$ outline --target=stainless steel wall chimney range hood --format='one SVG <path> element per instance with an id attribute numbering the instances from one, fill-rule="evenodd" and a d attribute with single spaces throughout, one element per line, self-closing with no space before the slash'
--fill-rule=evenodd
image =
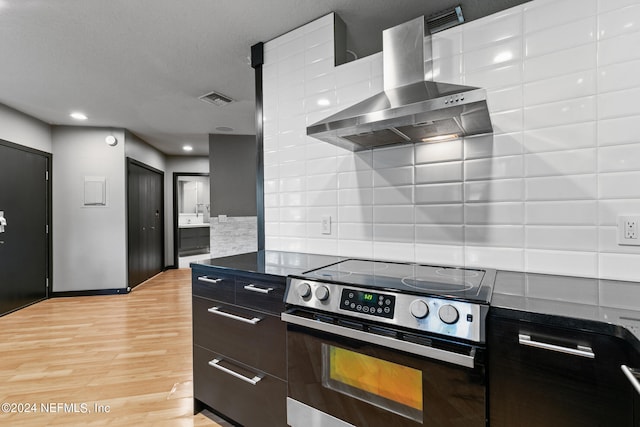
<path id="1" fill-rule="evenodd" d="M 426 75 L 431 76 L 430 65 L 425 71 L 424 51 L 425 17 L 420 17 L 413 20 L 383 31 L 383 67 L 384 91 L 314 124 L 307 127 L 307 134 L 316 138 L 353 151 L 357 151 L 395 144 L 422 142 L 432 142 L 466 136 L 493 132 L 486 101 L 486 90 L 479 88 L 424 80 Z"/>

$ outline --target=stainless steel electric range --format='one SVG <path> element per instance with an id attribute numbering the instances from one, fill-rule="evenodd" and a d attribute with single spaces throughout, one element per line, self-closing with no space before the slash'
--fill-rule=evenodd
<path id="1" fill-rule="evenodd" d="M 303 274 L 288 277 L 285 298 L 287 309 L 281 316 L 287 322 L 288 390 L 287 408 L 288 424 L 292 426 L 425 426 L 429 427 L 464 426 L 486 426 L 485 323 L 495 277 L 495 270 L 348 259 Z"/>

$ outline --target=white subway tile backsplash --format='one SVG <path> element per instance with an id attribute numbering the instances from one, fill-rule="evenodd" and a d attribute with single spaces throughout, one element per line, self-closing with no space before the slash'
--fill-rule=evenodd
<path id="1" fill-rule="evenodd" d="M 619 282 L 625 280 L 637 282 L 640 272 L 638 268 L 640 264 L 633 262 L 633 256 L 627 256 L 608 254 L 603 254 L 599 259 L 600 264 L 601 276 L 606 279 L 614 279 L 612 280 L 600 280 L 599 287 L 599 302 L 601 306 L 636 310 L 640 299 L 640 287 L 637 283 Z"/>
<path id="2" fill-rule="evenodd" d="M 523 250 L 514 248 L 502 248 L 482 246 L 475 246 L 465 245 L 465 265 L 472 267 L 491 268 L 518 271 L 524 271 L 524 265 Z"/>
<path id="3" fill-rule="evenodd" d="M 588 174 L 596 172 L 597 159 L 595 147 L 586 149 L 529 154 L 525 155 L 525 168 L 527 177 L 567 175 Z"/>
<path id="4" fill-rule="evenodd" d="M 538 178 L 531 178 L 526 180 L 526 186 L 525 193 L 527 201 L 574 200 L 595 200 L 597 197 L 597 177 L 594 173 L 587 175 L 568 175 Z"/>
<path id="5" fill-rule="evenodd" d="M 517 84 L 517 85 L 510 87 L 487 91 L 487 101 L 490 112 L 493 113 L 503 111 L 521 109 L 523 106 L 523 92 L 521 84 Z"/>
<path id="6" fill-rule="evenodd" d="M 415 211 L 415 221 L 416 225 L 423 224 L 441 225 L 444 224 L 464 224 L 464 209 L 463 204 L 459 203 L 460 204 L 449 204 L 417 205 L 414 207 Z"/>
<path id="7" fill-rule="evenodd" d="M 540 249 L 563 250 L 589 252 L 595 252 L 598 248 L 598 235 L 596 226 L 585 227 L 583 226 L 578 227 L 574 226 L 526 226 L 526 243 L 525 247 L 529 249 Z"/>
<path id="8" fill-rule="evenodd" d="M 433 144 L 425 143 L 415 145 L 415 164 L 420 164 L 463 160 L 463 147 L 462 140 L 456 140 Z"/>
<path id="9" fill-rule="evenodd" d="M 378 224 L 382 223 L 389 224 L 414 224 L 414 205 L 406 205 L 404 206 L 374 206 L 373 211 L 373 216 L 374 222 Z"/>
<path id="10" fill-rule="evenodd" d="M 524 199 L 524 179 L 502 179 L 500 180 L 491 180 L 470 182 L 466 182 L 464 190 L 465 196 L 466 203 L 483 202 L 495 202 L 520 201 Z"/>
<path id="11" fill-rule="evenodd" d="M 407 186 L 405 187 L 390 187 L 374 188 L 374 203 L 377 205 L 385 205 L 408 204 L 413 204 L 413 186 Z"/>
<path id="12" fill-rule="evenodd" d="M 523 79 L 523 72 L 521 64 L 510 64 L 512 65 L 507 65 L 488 68 L 472 71 L 465 73 L 465 84 L 478 87 L 481 87 L 489 90 L 508 87 L 520 84 Z"/>
<path id="13" fill-rule="evenodd" d="M 509 133 L 514 133 L 522 130 L 523 116 L 523 109 L 517 109 L 515 110 L 498 112 L 491 115 L 491 118 L 494 130 L 494 136 Z"/>
<path id="14" fill-rule="evenodd" d="M 600 173 L 598 182 L 599 188 L 598 190 L 600 199 L 640 199 L 640 185 L 636 184 L 640 182 L 640 172 L 636 171 L 632 172 L 610 173 Z M 631 184 L 631 183 L 635 183 L 636 185 Z"/>
<path id="15" fill-rule="evenodd" d="M 498 179 L 517 178 L 522 176 L 523 172 L 523 160 L 522 156 L 510 156 L 506 157 L 500 157 L 476 160 L 469 160 L 464 163 L 464 174 L 467 181 L 475 180 Z"/>
<path id="16" fill-rule="evenodd" d="M 634 88 L 621 91 L 605 93 L 598 95 L 598 119 L 607 119 L 625 116 L 640 115 L 640 102 L 636 101 L 640 95 L 640 88 Z"/>
<path id="17" fill-rule="evenodd" d="M 598 42 L 598 55 L 597 53 L 598 65 L 600 67 L 620 62 L 631 61 L 636 59 L 640 59 L 640 52 L 637 48 L 640 43 L 640 32 L 635 32 L 608 39 L 604 39 Z"/>
<path id="18" fill-rule="evenodd" d="M 503 203 L 477 203 L 465 205 L 464 214 L 465 224 L 470 225 L 521 225 L 524 221 L 524 203 L 505 202 Z"/>
<path id="19" fill-rule="evenodd" d="M 515 133 L 496 135 L 492 134 L 468 137 L 464 138 L 464 154 L 465 159 L 472 159 L 492 157 L 498 157 L 514 155 L 522 153 L 522 133 Z"/>
<path id="20" fill-rule="evenodd" d="M 375 187 L 396 186 L 412 185 L 414 182 L 414 167 L 409 166 L 405 167 L 392 168 L 375 170 L 373 172 L 373 184 Z"/>
<path id="21" fill-rule="evenodd" d="M 415 167 L 415 184 L 426 184 L 452 182 L 462 181 L 463 175 L 462 162 L 448 162 L 446 163 L 442 163 L 419 165 Z M 413 174 L 413 169 L 411 171 Z"/>
<path id="22" fill-rule="evenodd" d="M 524 80 L 528 82 L 545 79 L 552 78 L 566 74 L 571 74 L 579 71 L 595 69 L 596 64 L 596 44 L 592 43 L 574 48 L 551 53 L 546 55 L 524 59 Z"/>
<path id="23" fill-rule="evenodd" d="M 456 266 L 465 265 L 464 256 L 464 247 L 459 245 L 419 244 L 421 243 L 415 243 L 415 260 L 417 263 L 441 265 L 449 265 Z"/>
<path id="24" fill-rule="evenodd" d="M 409 166 L 413 165 L 414 157 L 413 145 L 402 145 L 386 148 L 380 148 L 373 151 L 373 168 L 376 169 L 389 168 L 394 167 Z"/>
<path id="25" fill-rule="evenodd" d="M 538 250 L 529 249 L 525 251 L 525 264 L 527 271 L 540 273 L 566 275 L 578 274 L 588 277 L 597 277 L 597 253 L 593 252 L 562 251 Z"/>
<path id="26" fill-rule="evenodd" d="M 338 188 L 342 189 L 357 188 L 369 188 L 373 186 L 373 171 L 369 170 L 364 171 L 350 172 L 344 172 L 338 173 L 337 178 L 337 182 Z"/>
<path id="27" fill-rule="evenodd" d="M 640 24 L 640 4 L 636 4 L 614 10 L 610 12 L 600 14 L 599 19 L 599 39 L 603 40 L 609 38 L 624 34 L 638 31 Z"/>
<path id="28" fill-rule="evenodd" d="M 574 123 L 593 121 L 596 119 L 596 96 L 590 96 L 581 98 L 569 99 L 559 102 L 528 107 L 524 108 L 524 129 L 527 130 L 566 125 Z"/>
<path id="29" fill-rule="evenodd" d="M 463 201 L 463 183 L 441 183 L 443 184 L 421 185 L 415 186 L 415 204 L 448 204 Z"/>
<path id="30" fill-rule="evenodd" d="M 631 144 L 605 147 L 601 147 L 598 152 L 598 172 L 612 172 L 633 171 L 638 169 L 638 160 L 640 160 L 640 143 Z"/>
<path id="31" fill-rule="evenodd" d="M 362 188 L 360 189 L 342 189 L 338 190 L 338 206 L 359 206 L 372 205 L 373 203 L 373 188 Z"/>
<path id="32" fill-rule="evenodd" d="M 529 202 L 525 203 L 525 224 L 530 225 L 596 225 L 598 216 L 597 201 L 557 201 L 553 202 Z"/>
<path id="33" fill-rule="evenodd" d="M 634 143 L 640 142 L 640 115 L 620 118 L 603 120 L 598 121 L 598 130 L 597 134 L 598 138 L 598 142 L 600 146 Z"/>
<path id="34" fill-rule="evenodd" d="M 520 36 L 523 33 L 521 9 L 516 7 L 484 18 L 480 21 L 475 21 L 467 24 L 463 31 L 463 48 L 464 52 L 474 51 L 483 46 L 490 45 L 513 38 Z"/>
<path id="35" fill-rule="evenodd" d="M 543 152 L 572 150 L 582 148 L 596 147 L 596 121 L 561 126 L 524 131 L 524 149 L 526 153 L 539 153 Z"/>
<path id="36" fill-rule="evenodd" d="M 596 39 L 596 33 L 597 21 L 595 15 L 588 18 L 566 24 L 553 26 L 537 32 L 527 34 L 524 41 L 525 45 L 525 56 L 530 57 L 543 55 L 561 50 L 573 48 L 582 45 L 594 42 Z"/>
<path id="37" fill-rule="evenodd" d="M 540 81 L 535 81 L 524 85 L 524 99 L 525 105 L 529 106 L 584 97 L 596 94 L 596 75 L 595 70 L 587 70 L 574 74 L 567 75 Z"/>
<path id="38" fill-rule="evenodd" d="M 523 55 L 522 48 L 522 40 L 518 37 L 506 41 L 490 45 L 481 49 L 477 49 L 469 51 L 465 51 L 463 63 L 464 72 L 467 73 L 477 70 L 489 67 L 500 67 L 509 63 L 521 63 Z"/>
<path id="39" fill-rule="evenodd" d="M 640 60 L 634 60 L 632 61 L 614 64 L 608 66 L 600 67 L 598 71 L 598 88 L 601 93 L 605 92 L 616 91 L 624 89 L 639 87 L 640 85 Z"/>
<path id="40" fill-rule="evenodd" d="M 465 244 L 473 246 L 486 246 L 506 248 L 522 248 L 524 243 L 524 227 L 521 225 L 515 226 L 503 225 L 499 226 L 489 225 L 466 225 L 464 229 L 465 231 Z"/>
<path id="41" fill-rule="evenodd" d="M 566 23 L 595 15 L 597 11 L 597 4 L 596 0 L 563 0 L 555 1 L 535 1 L 525 4 L 524 11 L 524 29 L 526 33 L 559 26 Z"/>
<path id="42" fill-rule="evenodd" d="M 464 226 L 460 225 L 415 225 L 415 240 L 417 244 L 429 244 L 452 245 L 464 245 Z"/>
<path id="43" fill-rule="evenodd" d="M 266 44 L 263 74 L 265 231 L 267 248 L 428 263 L 475 266 L 520 271 L 640 280 L 637 267 L 630 267 L 640 253 L 640 248 L 616 245 L 617 215 L 640 213 L 640 184 L 640 167 L 633 166 L 633 159 L 640 158 L 640 104 L 632 101 L 640 96 L 640 32 L 637 25 L 640 5 L 636 0 L 533 0 L 514 8 L 433 35 L 433 75 L 440 81 L 460 83 L 486 88 L 494 133 L 437 144 L 409 144 L 354 153 L 307 136 L 305 127 L 382 90 L 382 56 L 380 52 L 336 67 L 333 62 L 333 13 Z M 582 289 L 569 280 L 560 292 L 579 293 L 587 301 L 603 300 L 614 306 L 620 287 L 608 286 L 615 292 L 596 295 L 593 287 Z M 550 290 L 542 283 L 527 283 L 529 296 L 546 296 Z M 320 224 L 324 215 L 331 215 L 334 225 L 332 235 L 321 235 Z"/>

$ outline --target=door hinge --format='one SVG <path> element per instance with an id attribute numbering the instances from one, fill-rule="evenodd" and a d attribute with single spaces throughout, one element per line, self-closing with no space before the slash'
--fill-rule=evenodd
<path id="1" fill-rule="evenodd" d="M 45 173 L 45 176 L 47 182 L 49 179 L 49 172 L 48 169 Z"/>
<path id="2" fill-rule="evenodd" d="M 46 278 L 46 287 L 48 290 L 49 286 L 49 278 Z"/>
<path id="3" fill-rule="evenodd" d="M 46 228 L 46 234 L 49 234 L 49 226 L 47 223 Z"/>

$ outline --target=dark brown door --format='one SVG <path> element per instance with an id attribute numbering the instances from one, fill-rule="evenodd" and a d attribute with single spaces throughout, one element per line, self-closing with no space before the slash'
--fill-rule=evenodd
<path id="1" fill-rule="evenodd" d="M 128 277 L 129 286 L 133 287 L 163 271 L 164 240 L 163 235 L 163 180 L 164 174 L 144 164 L 128 158 L 127 164 L 128 174 L 127 186 L 128 190 Z"/>
<path id="2" fill-rule="evenodd" d="M 6 222 L 3 232 L 0 232 L 0 314 L 4 314 L 47 297 L 47 280 L 49 269 L 49 239 L 47 230 L 49 218 L 49 186 L 47 178 L 50 155 L 0 140 L 0 209 Z"/>

